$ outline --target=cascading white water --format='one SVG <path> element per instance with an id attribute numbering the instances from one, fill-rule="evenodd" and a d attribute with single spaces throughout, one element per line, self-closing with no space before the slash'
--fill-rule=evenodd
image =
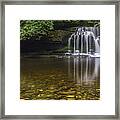
<path id="1" fill-rule="evenodd" d="M 98 41 L 98 39 L 95 39 L 95 53 L 99 53 L 100 51 Z"/>
<path id="2" fill-rule="evenodd" d="M 86 45 L 86 52 L 88 55 L 88 36 L 86 31 L 85 35 Z"/>
<path id="3" fill-rule="evenodd" d="M 95 26 L 96 27 L 81 27 L 77 29 L 75 33 L 74 32 L 68 40 L 68 52 L 71 52 L 72 55 L 91 55 L 89 56 L 94 57 L 94 56 L 97 52 L 97 56 L 95 56 L 96 57 L 97 57 L 101 56 L 99 55 L 100 51 L 100 46 L 98 42 L 100 40 L 99 38 L 100 32 L 99 34 L 100 29 L 99 31 L 100 28 Z M 73 52 L 70 51 L 72 51 L 71 49 L 72 47 L 70 46 L 74 46 L 73 47 Z M 73 45 L 71 43 L 73 40 Z M 93 43 L 94 45 L 94 46 L 92 45 Z"/>
<path id="4" fill-rule="evenodd" d="M 72 38 L 74 35 L 74 33 L 73 33 L 68 40 L 68 52 L 71 52 L 71 42 Z"/>
<path id="5" fill-rule="evenodd" d="M 89 53 L 93 52 L 92 51 L 92 47 L 91 42 L 92 44 L 91 40 L 91 36 L 88 36 L 89 42 Z"/>
<path id="6" fill-rule="evenodd" d="M 76 35 L 74 35 L 74 53 L 75 55 L 76 45 Z"/>
<path id="7" fill-rule="evenodd" d="M 83 51 L 83 35 L 81 35 L 81 54 Z"/>
<path id="8" fill-rule="evenodd" d="M 77 40 L 76 44 L 76 48 L 79 52 L 79 41 L 80 37 L 79 39 L 79 33 L 77 31 Z"/>
<path id="9" fill-rule="evenodd" d="M 69 38 L 68 41 L 68 52 L 70 50 L 71 38 Z"/>

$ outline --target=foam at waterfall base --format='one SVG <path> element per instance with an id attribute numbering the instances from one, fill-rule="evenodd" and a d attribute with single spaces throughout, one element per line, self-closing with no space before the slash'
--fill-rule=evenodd
<path id="1" fill-rule="evenodd" d="M 88 56 L 90 54 L 86 53 L 80 53 L 81 56 Z"/>
<path id="2" fill-rule="evenodd" d="M 79 52 L 71 53 L 67 52 L 66 54 L 65 52 L 65 55 L 70 56 L 83 56 L 94 57 L 99 58 L 100 57 L 100 53 L 88 54 L 90 53 L 77 53 Z"/>
<path id="3" fill-rule="evenodd" d="M 93 55 L 91 54 L 90 53 L 90 57 L 100 57 L 100 53 L 94 53 Z"/>

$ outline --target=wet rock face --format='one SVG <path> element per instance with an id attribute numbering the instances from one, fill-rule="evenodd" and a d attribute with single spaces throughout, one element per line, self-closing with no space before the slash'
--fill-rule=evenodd
<path id="1" fill-rule="evenodd" d="M 56 42 L 49 41 L 43 40 L 44 41 L 36 40 L 28 40 L 26 41 L 20 41 L 21 43 L 20 44 L 21 54 L 26 53 L 30 53 L 30 54 L 34 53 L 45 54 L 51 52 L 55 50 L 60 49 L 64 47 L 62 43 L 58 41 Z"/>
<path id="2" fill-rule="evenodd" d="M 66 48 L 68 43 L 68 39 L 73 32 L 74 32 L 76 28 L 67 28 L 69 29 L 62 30 L 58 30 L 48 31 L 48 34 L 47 35 L 42 37 L 38 39 L 36 38 L 32 38 L 29 40 L 21 40 L 20 43 L 21 53 L 29 53 L 33 52 L 46 53 L 52 51 L 50 52 L 54 51 L 61 50 L 61 52 L 65 52 L 65 49 L 63 48 Z"/>
<path id="3" fill-rule="evenodd" d="M 69 30 L 55 30 L 53 31 L 49 31 L 48 34 L 48 38 L 52 41 L 61 41 L 62 42 L 65 38 L 66 37 L 67 37 L 66 42 L 68 38 L 71 33 L 71 31 Z"/>

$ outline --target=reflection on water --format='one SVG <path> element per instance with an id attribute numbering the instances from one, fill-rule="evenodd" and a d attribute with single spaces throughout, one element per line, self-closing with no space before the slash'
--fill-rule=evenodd
<path id="1" fill-rule="evenodd" d="M 73 78 L 73 79 L 76 83 L 77 84 L 84 84 L 88 85 L 86 84 L 92 85 L 90 84 L 94 83 L 95 80 L 99 80 L 100 78 L 100 58 L 96 58 L 84 57 L 72 57 L 68 56 L 68 73 L 69 79 Z"/>
<path id="2" fill-rule="evenodd" d="M 35 100 L 39 99 L 46 100 L 44 99 L 50 100 L 52 99 L 59 100 L 63 99 L 68 100 L 99 100 L 100 96 L 100 58 L 79 57 L 74 57 L 66 56 L 68 57 L 60 56 L 40 56 L 37 58 L 31 58 L 25 57 L 27 58 L 21 58 L 21 70 L 20 91 L 20 97 L 21 99 L 30 100 Z"/>

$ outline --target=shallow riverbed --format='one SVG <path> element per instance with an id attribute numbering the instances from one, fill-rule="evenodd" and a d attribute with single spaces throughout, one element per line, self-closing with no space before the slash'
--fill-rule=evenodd
<path id="1" fill-rule="evenodd" d="M 31 100 L 99 100 L 100 98 L 100 58 L 79 57 L 73 57 L 67 56 L 69 57 L 59 56 L 40 56 L 38 57 L 31 57 L 33 58 L 27 57 L 21 57 L 21 68 L 20 89 L 20 99 Z"/>

